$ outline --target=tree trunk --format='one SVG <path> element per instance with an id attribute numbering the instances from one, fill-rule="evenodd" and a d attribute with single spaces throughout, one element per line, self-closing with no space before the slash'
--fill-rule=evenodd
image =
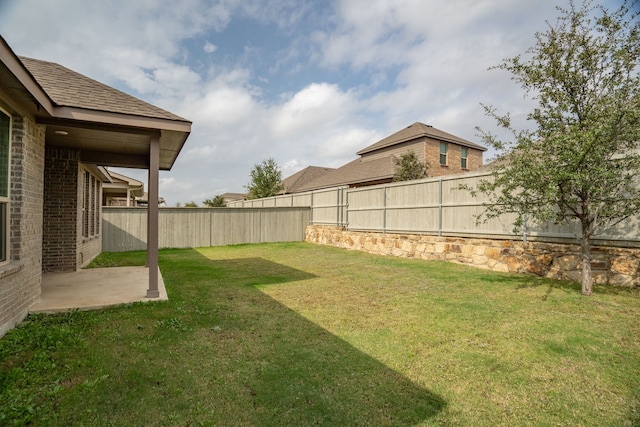
<path id="1" fill-rule="evenodd" d="M 593 282 L 591 266 L 591 244 L 590 240 L 591 232 L 590 222 L 582 220 L 582 227 L 581 251 L 582 263 L 582 294 L 588 296 L 592 295 L 593 287 Z"/>

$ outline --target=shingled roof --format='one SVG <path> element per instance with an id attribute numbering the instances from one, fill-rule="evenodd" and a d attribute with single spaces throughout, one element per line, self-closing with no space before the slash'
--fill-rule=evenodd
<path id="1" fill-rule="evenodd" d="M 296 193 L 301 191 L 301 188 L 305 188 L 310 183 L 322 176 L 324 176 L 327 172 L 335 170 L 335 169 L 325 167 L 309 166 L 288 177 L 283 180 L 284 190 L 285 193 Z"/>
<path id="2" fill-rule="evenodd" d="M 19 56 L 20 60 L 53 102 L 59 106 L 72 107 L 98 111 L 125 114 L 151 118 L 189 122 L 183 118 L 83 75 L 55 63 L 46 61 Z"/>
<path id="3" fill-rule="evenodd" d="M 427 137 L 445 142 L 449 142 L 483 151 L 487 150 L 486 148 L 461 138 L 420 122 L 415 123 L 355 153 L 361 155 L 365 154 L 404 142 L 410 141 L 422 137 Z"/>
<path id="4" fill-rule="evenodd" d="M 337 169 L 330 170 L 319 177 L 298 188 L 299 192 L 332 187 L 337 186 L 372 183 L 391 180 L 395 174 L 396 169 L 395 156 L 388 156 L 377 159 L 370 160 L 359 158 Z"/>
<path id="5" fill-rule="evenodd" d="M 397 167 L 396 162 L 397 156 L 388 152 L 380 153 L 376 151 L 421 138 L 429 138 L 445 142 L 449 142 L 483 151 L 488 150 L 481 146 L 423 123 L 417 122 L 357 152 L 361 157 L 337 169 L 316 168 L 312 170 L 305 169 L 285 179 L 285 192 L 294 193 L 338 186 L 357 186 L 378 184 L 392 181 L 395 175 Z M 312 172 L 316 177 L 309 179 Z"/>

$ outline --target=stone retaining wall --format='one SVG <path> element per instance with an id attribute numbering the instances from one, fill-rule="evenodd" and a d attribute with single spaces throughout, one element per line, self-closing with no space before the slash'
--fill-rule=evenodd
<path id="1" fill-rule="evenodd" d="M 305 240 L 312 243 L 335 246 L 348 249 L 359 250 L 375 254 L 453 262 L 496 271 L 534 274 L 539 276 L 581 282 L 581 268 L 580 245 L 575 245 L 534 242 L 523 243 L 522 241 L 445 237 L 405 234 L 387 234 L 368 232 L 347 231 L 343 227 L 311 225 L 306 228 Z M 632 249 L 594 246 L 592 250 L 592 270 L 595 283 L 631 287 L 640 287 L 640 249 Z"/>

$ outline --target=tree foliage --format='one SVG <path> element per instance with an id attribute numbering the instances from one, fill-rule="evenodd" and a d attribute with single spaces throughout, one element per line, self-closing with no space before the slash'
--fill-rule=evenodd
<path id="1" fill-rule="evenodd" d="M 226 204 L 222 195 L 216 195 L 216 196 L 210 199 L 205 199 L 203 202 L 204 205 L 210 207 L 226 207 Z"/>
<path id="2" fill-rule="evenodd" d="M 196 202 L 192 201 L 188 202 L 183 205 L 185 208 L 197 208 L 198 206 Z"/>
<path id="3" fill-rule="evenodd" d="M 484 141 L 498 150 L 500 154 L 491 180 L 482 181 L 478 189 L 491 198 L 482 217 L 486 220 L 506 212 L 515 212 L 520 215 L 516 226 L 522 226 L 525 215 L 540 222 L 578 222 L 581 232 L 579 238 L 582 249 L 582 294 L 592 294 L 591 255 L 592 238 L 640 211 L 640 152 L 637 145 L 640 140 L 640 25 L 633 9 L 638 3 L 626 1 L 614 11 L 586 0 L 580 7 L 571 1 L 568 9 L 558 8 L 561 17 L 544 32 L 536 34 L 537 43 L 522 56 L 506 59 L 497 68 L 509 71 L 513 78 L 538 105 L 527 116 L 533 130 L 517 130 L 512 126 L 510 115 L 499 115 L 494 107 L 485 106 L 485 112 L 513 135 L 512 141 L 502 141 L 493 134 L 480 130 Z"/>
<path id="4" fill-rule="evenodd" d="M 250 182 L 246 187 L 249 193 L 248 196 L 249 199 L 254 199 L 274 196 L 284 189 L 282 182 L 282 174 L 280 168 L 273 158 L 269 158 L 254 166 L 250 173 Z"/>
<path id="5" fill-rule="evenodd" d="M 406 181 L 420 179 L 424 178 L 428 176 L 428 165 L 422 162 L 414 151 L 410 151 L 402 154 L 395 160 L 396 166 L 396 172 L 394 177 L 394 181 Z"/>

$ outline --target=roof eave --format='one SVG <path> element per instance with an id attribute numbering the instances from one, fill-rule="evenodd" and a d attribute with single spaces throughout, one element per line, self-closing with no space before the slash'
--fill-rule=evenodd
<path id="1" fill-rule="evenodd" d="M 186 120 L 182 121 L 118 113 L 86 109 L 75 107 L 59 106 L 54 108 L 52 115 L 55 118 L 86 122 L 91 122 L 121 126 L 164 131 L 191 132 L 191 122 Z"/>
<path id="2" fill-rule="evenodd" d="M 33 76 L 27 69 L 10 47 L 2 36 L 0 36 L 0 60 L 15 77 L 20 83 L 33 97 L 40 107 L 42 107 L 49 115 L 53 115 L 55 104 L 36 80 Z"/>
<path id="3" fill-rule="evenodd" d="M 183 121 L 132 115 L 64 106 L 54 108 L 52 116 L 39 118 L 37 122 L 43 124 L 58 124 L 63 123 L 69 126 L 82 126 L 82 123 L 92 125 L 109 127 L 113 129 L 128 129 L 139 134 L 159 134 L 161 159 L 160 164 L 160 170 L 170 171 L 191 132 L 191 122 L 186 120 Z"/>
<path id="4" fill-rule="evenodd" d="M 384 145 L 373 148 L 371 148 L 374 144 L 361 150 L 355 153 L 359 155 L 365 154 L 383 149 L 392 146 L 411 141 L 422 138 L 427 136 L 427 134 L 420 134 L 422 135 L 417 135 L 392 141 Z"/>

